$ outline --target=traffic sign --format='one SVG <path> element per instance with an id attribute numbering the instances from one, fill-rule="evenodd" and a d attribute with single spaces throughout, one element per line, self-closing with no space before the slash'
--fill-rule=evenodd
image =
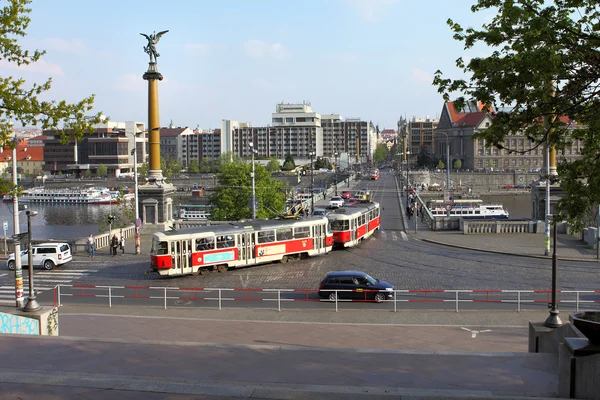
<path id="1" fill-rule="evenodd" d="M 137 218 L 135 222 L 136 227 L 140 227 L 142 224 L 142 220 L 139 218 Z"/>
<path id="2" fill-rule="evenodd" d="M 453 207 L 452 204 L 447 204 L 446 203 L 445 208 L 447 211 L 451 211 Z"/>
<path id="3" fill-rule="evenodd" d="M 3 230 L 6 231 L 8 230 L 8 221 L 3 221 Z"/>

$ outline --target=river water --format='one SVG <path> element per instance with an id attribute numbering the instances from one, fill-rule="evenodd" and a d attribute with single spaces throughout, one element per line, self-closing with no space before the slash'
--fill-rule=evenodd
<path id="1" fill-rule="evenodd" d="M 38 204 L 27 204 L 29 210 L 39 212 L 36 216 L 31 217 L 31 225 L 32 237 L 35 239 L 57 239 L 66 240 L 87 237 L 91 232 L 95 235 L 100 233 L 98 222 L 111 212 L 115 205 L 60 205 Z M 8 223 L 8 230 L 3 233 L 9 238 L 13 235 L 14 231 L 13 214 L 13 203 L 0 203 L 0 221 Z M 26 214 L 23 210 L 19 215 L 20 232 L 27 232 L 27 218 Z"/>
<path id="2" fill-rule="evenodd" d="M 56 239 L 67 240 L 86 237 L 91 233 L 96 234 L 101 233 L 98 222 L 105 218 L 116 205 L 60 205 L 38 204 L 28 204 L 28 210 L 38 211 L 38 215 L 31 218 L 33 239 Z M 485 204 L 503 204 L 510 214 L 510 218 L 532 218 L 532 202 L 530 193 L 525 195 L 508 195 L 480 196 Z M 13 233 L 13 220 L 12 203 L 0 203 L 0 221 L 7 222 L 8 228 L 6 235 L 9 239 Z M 27 220 L 25 212 L 20 212 L 20 232 L 27 232 Z"/>

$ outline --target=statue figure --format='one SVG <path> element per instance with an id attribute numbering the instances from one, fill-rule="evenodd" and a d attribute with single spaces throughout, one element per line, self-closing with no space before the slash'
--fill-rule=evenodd
<path id="1" fill-rule="evenodd" d="M 156 63 L 157 59 L 160 55 L 156 49 L 156 45 L 159 41 L 162 35 L 163 35 L 169 31 L 167 30 L 156 33 L 155 30 L 152 34 L 148 35 L 141 33 L 139 34 L 145 37 L 148 41 L 147 46 L 144 46 L 144 50 L 150 57 L 150 63 Z"/>

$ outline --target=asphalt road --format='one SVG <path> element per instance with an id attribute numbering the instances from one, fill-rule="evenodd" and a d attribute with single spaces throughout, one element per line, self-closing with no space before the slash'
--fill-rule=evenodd
<path id="1" fill-rule="evenodd" d="M 401 216 L 398 190 L 393 175 L 384 171 L 378 181 L 365 180 L 356 184 L 355 188 L 366 187 L 374 191 L 374 200 L 380 202 L 382 229 L 355 249 L 335 250 L 327 255 L 285 264 L 276 263 L 200 276 L 162 278 L 151 272 L 147 256 L 104 259 L 100 262 L 90 259 L 79 259 L 52 271 L 35 270 L 36 280 L 51 277 L 50 281 L 36 286 L 47 288 L 39 291 L 40 302 L 52 303 L 55 295 L 48 287 L 59 283 L 113 286 L 148 286 L 164 288 L 224 288 L 301 289 L 292 296 L 287 292 L 283 297 L 304 296 L 308 301 L 284 301 L 284 307 L 333 307 L 329 302 L 319 302 L 315 291 L 323 276 L 331 270 L 351 269 L 364 271 L 377 278 L 391 282 L 399 289 L 424 290 L 547 290 L 552 270 L 546 260 L 474 251 L 437 245 L 421 241 L 414 235 L 406 235 Z M 563 261 L 560 266 L 559 290 L 588 290 L 600 287 L 600 275 L 595 264 Z M 428 293 L 427 301 L 422 301 L 423 293 L 398 294 L 398 299 L 411 300 L 402 303 L 401 307 L 431 307 L 454 309 L 453 294 Z M 188 293 L 170 293 L 169 305 L 183 306 L 200 304 Z M 501 307 L 516 309 L 515 304 L 471 303 L 460 303 L 460 308 Z M 0 273 L 0 287 L 14 287 L 14 277 L 7 271 Z M 86 296 L 77 296 L 64 300 L 81 302 L 98 301 L 108 302 L 107 298 L 94 298 Z M 244 302 L 249 306 L 277 307 L 277 300 Z M 138 304 L 141 295 L 120 294 L 131 298 L 114 298 L 118 302 Z M 392 308 L 392 304 L 353 304 L 352 308 Z M 536 296 L 538 302 L 529 304 L 532 308 L 546 307 L 547 293 Z M 219 298 L 214 293 L 196 293 L 196 297 Z M 478 299 L 491 293 L 465 295 L 465 299 Z M 162 292 L 154 301 L 160 305 L 164 301 Z M 243 291 L 237 291 L 235 298 L 249 296 Z M 215 308 L 218 300 L 203 303 Z M 221 307 L 229 307 L 234 302 L 225 300 Z M 27 281 L 25 272 L 24 287 L 27 296 Z M 106 296 L 108 289 L 103 289 Z"/>

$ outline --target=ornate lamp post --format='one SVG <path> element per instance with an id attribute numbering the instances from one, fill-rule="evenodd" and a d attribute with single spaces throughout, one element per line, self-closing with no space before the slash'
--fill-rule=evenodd
<path id="1" fill-rule="evenodd" d="M 33 261 L 32 246 L 31 217 L 36 215 L 39 213 L 36 211 L 26 210 L 27 220 L 27 230 L 29 247 L 28 248 L 28 262 L 29 284 L 29 295 L 28 300 L 23 310 L 27 312 L 32 312 L 41 309 L 41 307 L 37 301 L 34 289 L 33 272 Z M 20 257 L 17 254 L 16 257 Z"/>

